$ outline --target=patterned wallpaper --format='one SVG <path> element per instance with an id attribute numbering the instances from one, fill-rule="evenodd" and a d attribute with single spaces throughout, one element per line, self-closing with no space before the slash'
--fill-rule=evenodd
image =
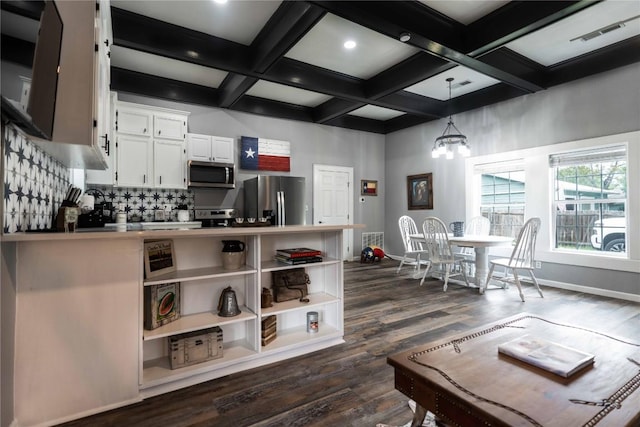
<path id="1" fill-rule="evenodd" d="M 4 148 L 4 195 L 3 199 L 4 208 L 3 229 L 4 233 L 10 233 L 32 229 L 46 229 L 51 227 L 52 219 L 52 206 L 60 206 L 70 182 L 69 172 L 67 168 L 58 162 L 24 137 L 17 129 L 11 126 L 6 126 L 3 138 Z"/>
<path id="2" fill-rule="evenodd" d="M 32 143 L 14 127 L 6 125 L 3 139 L 4 149 L 4 201 L 3 231 L 5 234 L 29 230 L 42 230 L 51 228 L 53 215 L 52 207 L 59 207 L 70 184 L 70 170 Z M 105 201 L 113 203 L 114 208 L 123 202 L 129 221 L 154 221 L 154 210 L 163 209 L 164 205 L 171 205 L 173 209 L 168 221 L 177 221 L 177 205 L 186 205 L 191 210 L 194 205 L 194 194 L 191 190 L 177 189 L 144 189 L 101 186 L 88 186 L 86 191 L 97 196 L 96 203 Z"/>

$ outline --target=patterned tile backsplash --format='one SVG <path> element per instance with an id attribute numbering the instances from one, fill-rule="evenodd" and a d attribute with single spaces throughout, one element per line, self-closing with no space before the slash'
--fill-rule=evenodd
<path id="1" fill-rule="evenodd" d="M 43 151 L 14 128 L 7 125 L 4 137 L 4 207 L 3 230 L 5 234 L 28 230 L 52 228 L 53 208 L 59 207 L 70 184 L 70 170 Z M 192 191 L 180 189 L 167 189 L 127 188 L 100 186 L 88 186 L 85 191 L 96 196 L 96 203 L 105 201 L 113 204 L 114 209 L 123 203 L 129 221 L 153 221 L 156 209 L 164 209 L 164 205 L 171 205 L 172 211 L 168 221 L 177 221 L 176 208 L 180 205 L 185 205 L 192 211 L 194 204 L 194 195 Z"/>
<path id="2" fill-rule="evenodd" d="M 88 186 L 86 192 L 95 196 L 96 203 L 105 201 L 111 202 L 114 210 L 117 210 L 119 204 L 123 204 L 127 215 L 127 221 L 155 221 L 155 210 L 163 210 L 165 205 L 171 206 L 172 210 L 170 215 L 167 221 L 177 221 L 177 212 L 176 210 L 179 205 L 186 205 L 189 210 L 192 211 L 194 206 L 194 193 L 188 190 L 177 189 L 122 188 L 118 187 L 94 186 Z"/>
<path id="3" fill-rule="evenodd" d="M 53 206 L 60 206 L 70 182 L 69 170 L 35 145 L 14 128 L 6 125 L 4 135 L 4 210 L 3 227 L 4 233 L 10 233 L 32 229 L 46 229 L 51 227 Z"/>

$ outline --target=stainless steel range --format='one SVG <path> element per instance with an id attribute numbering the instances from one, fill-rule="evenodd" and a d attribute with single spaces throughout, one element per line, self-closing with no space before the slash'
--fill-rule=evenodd
<path id="1" fill-rule="evenodd" d="M 238 210 L 231 208 L 222 208 L 202 206 L 204 207 L 194 207 L 194 221 L 202 221 L 202 227 L 226 227 L 231 226 L 238 214 Z"/>

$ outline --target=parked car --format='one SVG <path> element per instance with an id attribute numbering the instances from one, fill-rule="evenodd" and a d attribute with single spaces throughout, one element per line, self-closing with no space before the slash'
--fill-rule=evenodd
<path id="1" fill-rule="evenodd" d="M 626 231 L 626 217 L 612 217 L 595 221 L 592 235 L 591 236 L 591 244 L 595 249 L 614 252 L 626 252 L 626 239 L 625 235 Z"/>

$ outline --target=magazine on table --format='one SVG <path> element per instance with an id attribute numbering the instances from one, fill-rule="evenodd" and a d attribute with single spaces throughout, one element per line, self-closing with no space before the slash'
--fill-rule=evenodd
<path id="1" fill-rule="evenodd" d="M 566 378 L 585 367 L 594 363 L 594 355 L 566 346 L 537 337 L 529 335 L 526 335 L 502 344 L 498 346 L 499 353 L 505 354 L 537 367 L 548 371 Z"/>

